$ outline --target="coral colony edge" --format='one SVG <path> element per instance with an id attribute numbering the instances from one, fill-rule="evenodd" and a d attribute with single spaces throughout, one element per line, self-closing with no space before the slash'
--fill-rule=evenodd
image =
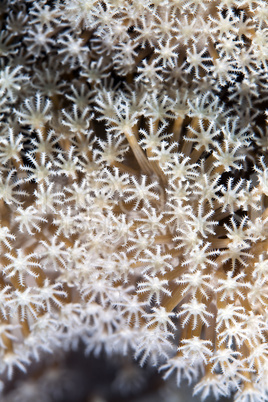
<path id="1" fill-rule="evenodd" d="M 268 1 L 126 0 L 106 0 L 26 1 L 2 0 L 0 6 L 1 25 L 0 42 L 0 209 L 1 215 L 0 238 L 1 255 L 0 300 L 0 373 L 3 387 L 20 370 L 24 372 L 36 361 L 57 350 L 72 350 L 81 342 L 86 353 L 134 356 L 138 363 L 156 366 L 165 379 L 175 373 L 178 387 L 185 378 L 203 399 L 211 395 L 215 398 L 232 395 L 236 402 L 268 401 L 268 137 L 267 124 L 268 96 Z"/>

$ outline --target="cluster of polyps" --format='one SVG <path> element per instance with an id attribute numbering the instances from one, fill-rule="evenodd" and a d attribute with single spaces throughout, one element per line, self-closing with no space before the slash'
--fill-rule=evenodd
<path id="1" fill-rule="evenodd" d="M 141 1 L 67 1 L 53 5 L 28 1 L 21 5 L 11 0 L 3 3 L 1 13 L 3 27 L 0 70 L 1 116 L 0 158 L 1 164 L 0 187 L 1 219 L 0 235 L 1 259 L 0 307 L 2 314 L 0 330 L 1 373 L 11 379 L 14 367 L 25 370 L 30 361 L 54 350 L 76 347 L 79 340 L 83 341 L 86 352 L 134 353 L 142 365 L 146 359 L 166 371 L 165 378 L 176 369 L 178 385 L 183 377 L 190 382 L 204 374 L 194 390 L 205 397 L 212 391 L 216 397 L 238 390 L 236 397 L 239 401 L 266 399 L 268 366 L 267 321 L 268 286 L 267 281 L 268 185 L 266 120 L 264 111 L 267 106 L 267 15 L 265 1 Z"/>

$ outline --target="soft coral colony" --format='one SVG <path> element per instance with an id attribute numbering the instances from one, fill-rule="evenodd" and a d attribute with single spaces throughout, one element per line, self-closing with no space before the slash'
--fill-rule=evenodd
<path id="1" fill-rule="evenodd" d="M 266 112 L 268 95 L 268 6 L 266 1 L 119 0 L 115 1 L 67 0 L 63 2 L 6 0 L 1 2 L 0 68 L 1 114 L 0 159 L 1 163 L 0 192 L 1 213 L 0 370 L 4 382 L 12 377 L 15 368 L 25 371 L 31 362 L 56 349 L 70 349 L 82 340 L 86 352 L 132 354 L 141 362 L 156 365 L 166 378 L 175 372 L 178 386 L 184 378 L 195 384 L 194 391 L 204 398 L 211 394 L 216 398 L 233 394 L 236 401 L 266 401 L 268 391 L 268 257 L 268 178 L 267 157 L 268 141 Z"/>

